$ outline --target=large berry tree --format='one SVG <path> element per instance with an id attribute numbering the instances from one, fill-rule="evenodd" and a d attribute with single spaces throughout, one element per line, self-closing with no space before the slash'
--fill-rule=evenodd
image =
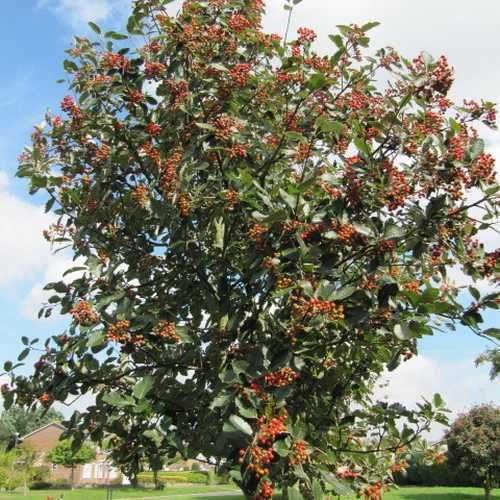
<path id="1" fill-rule="evenodd" d="M 471 287 L 474 302 L 464 307 L 447 273 L 454 264 L 474 278 L 494 278 L 500 252 L 486 252 L 476 238 L 494 224 L 499 204 L 493 157 L 485 151 L 477 126 L 495 126 L 495 109 L 492 103 L 469 101 L 456 105 L 446 96 L 455 78 L 445 57 L 436 60 L 424 53 L 409 61 L 390 48 L 367 53 L 368 31 L 376 25 L 342 26 L 331 38 L 332 54 L 318 55 L 313 49 L 316 32 L 303 27 L 292 41 L 261 31 L 264 0 L 187 0 L 176 17 L 167 12 L 168 0 L 136 0 L 125 35 L 94 26 L 95 39 L 77 38 L 64 65 L 70 76 L 71 93 L 61 101 L 62 116 L 50 113 L 21 157 L 18 175 L 29 179 L 32 193 L 42 190 L 48 194 L 47 206 L 59 219 L 45 234 L 53 246 L 70 248 L 77 262 L 62 281 L 46 285 L 54 293 L 40 315 L 48 316 L 54 307 L 73 318 L 66 332 L 48 339 L 32 376 L 13 375 L 12 386 L 4 389 L 6 403 L 46 405 L 91 392 L 96 400 L 83 414 L 76 413 L 69 425 L 75 440 L 116 440 L 115 459 L 126 468 L 159 454 L 207 457 L 225 467 L 246 494 L 268 499 L 277 484 L 295 498 L 359 492 L 368 499 L 378 499 L 394 472 L 406 467 L 400 453 L 436 420 L 446 421 L 441 397 L 419 403 L 415 409 L 371 400 L 374 380 L 416 354 L 418 338 L 461 322 L 481 335 L 498 336 L 498 330 L 481 331 L 482 309 L 498 307 L 498 294 L 481 295 Z M 21 361 L 37 346 L 26 339 Z"/>

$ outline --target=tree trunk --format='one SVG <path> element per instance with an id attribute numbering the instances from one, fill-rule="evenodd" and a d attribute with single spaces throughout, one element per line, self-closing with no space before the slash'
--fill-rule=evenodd
<path id="1" fill-rule="evenodd" d="M 491 496 L 492 483 L 491 478 L 489 473 L 488 472 L 486 479 L 485 477 L 484 484 L 485 500 L 490 500 Z"/>
<path id="2" fill-rule="evenodd" d="M 486 486 L 484 487 L 485 495 L 485 500 L 490 500 L 491 498 L 491 488 Z"/>

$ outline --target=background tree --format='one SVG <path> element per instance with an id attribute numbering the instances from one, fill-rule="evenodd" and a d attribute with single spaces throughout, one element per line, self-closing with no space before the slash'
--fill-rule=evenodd
<path id="1" fill-rule="evenodd" d="M 52 463 L 64 466 L 65 467 L 71 469 L 71 487 L 74 488 L 74 470 L 77 465 L 82 465 L 90 462 L 95 459 L 96 453 L 94 448 L 84 444 L 77 447 L 70 439 L 66 439 L 59 442 L 47 456 L 48 460 Z"/>
<path id="2" fill-rule="evenodd" d="M 500 376 L 500 348 L 491 348 L 484 352 L 475 360 L 476 366 L 486 363 L 491 363 L 490 371 L 490 375 L 491 381 Z"/>
<path id="3" fill-rule="evenodd" d="M 473 408 L 466 414 L 460 415 L 453 423 L 446 435 L 446 440 L 448 448 L 448 459 L 451 465 L 460 468 L 465 474 L 481 479 L 484 485 L 486 499 L 491 499 L 491 490 L 500 483 L 500 408 L 493 405 L 481 405 Z"/>
<path id="4" fill-rule="evenodd" d="M 39 407 L 32 409 L 27 409 L 16 405 L 11 407 L 7 410 L 3 411 L 0 416 L 0 447 L 7 447 L 10 443 L 12 446 L 17 438 L 20 438 L 45 425 L 52 422 L 59 422 L 63 420 L 63 416 L 57 411 L 52 408 L 47 409 Z"/>
<path id="5" fill-rule="evenodd" d="M 50 405 L 78 394 L 94 392 L 96 403 L 72 419 L 69 431 L 78 442 L 130 435 L 132 449 L 118 445 L 113 449 L 117 462 L 137 467 L 142 456 L 140 437 L 152 433 L 154 446 L 175 449 L 184 456 L 213 457 L 224 466 L 247 494 L 267 499 L 277 483 L 295 498 L 354 492 L 377 500 L 395 472 L 406 466 L 400 453 L 435 421 L 446 422 L 443 402 L 438 395 L 411 408 L 371 400 L 373 383 L 386 369 L 393 370 L 418 352 L 417 339 L 461 322 L 480 335 L 496 338 L 499 331 L 481 328 L 483 309 L 499 307 L 497 292 L 483 296 L 471 286 L 472 304 L 463 306 L 446 270 L 456 264 L 473 278 L 495 278 L 500 251 L 486 251 L 477 240 L 483 230 L 493 227 L 498 215 L 498 194 L 493 157 L 486 152 L 477 127 L 495 126 L 494 104 L 471 101 L 455 105 L 447 95 L 455 76 L 446 58 L 421 54 L 409 61 L 389 48 L 365 54 L 373 24 L 337 27 L 332 53 L 322 57 L 313 50 L 315 31 L 302 27 L 289 42 L 262 31 L 263 0 L 188 0 L 175 17 L 168 12 L 168 0 L 137 0 L 124 35 L 91 24 L 97 39 L 77 38 L 64 65 L 71 78 L 69 95 L 60 103 L 63 116 L 49 114 L 33 134 L 33 144 L 21 155 L 18 175 L 29 179 L 31 192 L 44 190 L 59 221 L 44 234 L 56 246 L 69 246 L 84 265 L 67 270 L 64 280 L 46 285 L 53 293 L 40 315 L 49 316 L 54 307 L 73 318 L 68 330 L 48 340 L 32 377 L 13 375 L 12 389 L 4 388 L 6 403 Z M 20 361 L 37 345 L 27 342 Z"/>
<path id="6" fill-rule="evenodd" d="M 35 466 L 38 455 L 36 451 L 25 445 L 21 445 L 16 448 L 7 452 L 0 452 L 0 486 L 8 490 L 13 490 L 22 486 L 25 497 L 27 495 L 29 482 L 39 474 L 39 469 Z"/>

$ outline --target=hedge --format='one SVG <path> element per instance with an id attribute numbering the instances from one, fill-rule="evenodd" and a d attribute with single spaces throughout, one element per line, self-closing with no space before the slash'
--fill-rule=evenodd
<path id="1" fill-rule="evenodd" d="M 174 472 L 160 471 L 158 475 L 159 480 L 163 482 L 175 482 L 186 483 L 203 484 L 207 484 L 209 478 L 207 473 L 202 472 L 184 471 Z M 139 482 L 154 482 L 154 476 L 153 472 L 143 472 L 138 475 Z"/>

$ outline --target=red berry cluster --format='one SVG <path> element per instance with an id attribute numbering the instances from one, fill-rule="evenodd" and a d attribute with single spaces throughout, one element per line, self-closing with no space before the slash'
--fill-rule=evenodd
<path id="1" fill-rule="evenodd" d="M 247 84 L 249 78 L 249 74 L 252 68 L 251 64 L 245 63 L 241 63 L 236 65 L 230 70 L 229 74 L 232 81 L 237 85 L 243 87 Z"/>
<path id="2" fill-rule="evenodd" d="M 166 70 L 166 68 L 164 64 L 157 62 L 146 62 L 144 72 L 147 79 L 154 79 L 160 77 Z"/>
<path id="3" fill-rule="evenodd" d="M 317 37 L 317 35 L 314 30 L 308 28 L 302 27 L 297 30 L 298 35 L 297 41 L 300 43 L 310 43 L 314 41 Z"/>
<path id="4" fill-rule="evenodd" d="M 139 152 L 141 155 L 146 157 L 150 159 L 155 165 L 159 166 L 160 164 L 160 160 L 161 156 L 160 151 L 156 148 L 150 143 L 146 143 L 139 147 Z"/>
<path id="5" fill-rule="evenodd" d="M 292 448 L 292 456 L 289 460 L 291 465 L 299 465 L 303 464 L 308 461 L 310 453 L 307 448 L 307 443 L 302 440 L 298 440 L 293 443 Z"/>
<path id="6" fill-rule="evenodd" d="M 465 157 L 466 148 L 467 144 L 467 136 L 461 134 L 455 136 L 450 139 L 449 144 L 448 151 L 452 159 L 458 161 L 463 161 Z"/>
<path id="7" fill-rule="evenodd" d="M 53 400 L 53 397 L 49 394 L 45 392 L 45 393 L 42 394 L 37 398 L 41 405 L 46 408 L 49 407 Z"/>
<path id="8" fill-rule="evenodd" d="M 411 193 L 412 189 L 409 184 L 404 173 L 399 171 L 392 163 L 386 163 L 384 167 L 390 184 L 390 188 L 384 192 L 383 199 L 388 205 L 389 210 L 395 210 L 399 207 L 404 206 L 407 198 Z"/>
<path id="9" fill-rule="evenodd" d="M 147 206 L 149 198 L 149 191 L 148 187 L 142 184 L 140 184 L 132 191 L 131 196 L 134 200 L 141 208 L 145 208 Z"/>
<path id="10" fill-rule="evenodd" d="M 162 131 L 162 130 L 161 126 L 155 123 L 149 123 L 145 128 L 145 132 L 150 135 L 154 137 L 156 137 L 160 135 Z"/>
<path id="11" fill-rule="evenodd" d="M 137 89 L 133 89 L 128 92 L 128 97 L 129 101 L 133 104 L 139 104 L 143 102 L 144 102 L 145 98 L 144 94 L 138 90 Z"/>
<path id="12" fill-rule="evenodd" d="M 126 71 L 129 65 L 129 60 L 120 54 L 109 52 L 107 52 L 102 55 L 101 61 L 101 65 L 104 69 L 108 70 L 115 69 L 123 71 Z"/>
<path id="13" fill-rule="evenodd" d="M 495 167 L 495 158 L 491 154 L 487 153 L 481 153 L 476 159 L 473 163 L 469 172 L 470 178 L 469 182 L 467 183 L 467 187 L 471 187 L 475 185 L 478 181 L 482 181 L 488 183 L 494 182 L 496 176 Z"/>
<path id="14" fill-rule="evenodd" d="M 229 151 L 229 155 L 231 159 L 238 158 L 245 158 L 247 155 L 247 146 L 243 144 L 236 144 L 232 145 Z"/>
<path id="15" fill-rule="evenodd" d="M 172 343 L 177 343 L 181 340 L 179 336 L 176 332 L 176 324 L 173 322 L 164 321 L 160 321 L 154 329 L 154 334 Z"/>
<path id="16" fill-rule="evenodd" d="M 386 253 L 390 253 L 394 250 L 396 246 L 396 242 L 393 240 L 380 240 L 377 245 L 377 252 L 382 255 Z"/>
<path id="17" fill-rule="evenodd" d="M 365 500 L 382 500 L 382 497 L 383 485 L 380 481 L 376 483 L 367 487 L 362 490 L 362 494 Z"/>
<path id="18" fill-rule="evenodd" d="M 186 99 L 188 95 L 188 83 L 184 80 L 180 80 L 170 79 L 172 80 L 167 80 L 163 83 L 169 90 L 171 94 L 171 105 L 173 110 L 177 110 L 183 103 Z"/>
<path id="19" fill-rule="evenodd" d="M 183 155 L 180 151 L 176 151 L 162 164 L 161 168 L 161 172 L 160 184 L 163 191 L 165 197 L 170 198 L 175 191 L 177 180 L 177 170 L 182 160 Z"/>
<path id="20" fill-rule="evenodd" d="M 70 311 L 72 315 L 75 322 L 83 326 L 89 326 L 94 324 L 99 321 L 99 314 L 93 310 L 92 306 L 86 301 L 82 300 L 75 305 Z"/>
<path id="21" fill-rule="evenodd" d="M 299 378 L 299 374 L 289 367 L 286 367 L 279 370 L 265 375 L 264 380 L 265 384 L 269 386 L 278 388 L 287 386 L 291 384 Z"/>
<path id="22" fill-rule="evenodd" d="M 139 344 L 143 343 L 144 339 L 143 335 L 133 335 L 129 332 L 130 324 L 129 320 L 121 320 L 116 323 L 110 326 L 109 327 L 106 333 L 108 340 L 115 341 L 121 343 L 128 343 L 130 342 Z"/>
<path id="23" fill-rule="evenodd" d="M 239 192 L 235 190 L 229 190 L 224 194 L 224 198 L 228 205 L 229 210 L 233 210 L 235 206 L 240 203 L 239 194 Z"/>
<path id="24" fill-rule="evenodd" d="M 341 479 L 356 479 L 360 474 L 361 473 L 355 471 L 350 468 L 345 468 L 336 472 L 336 476 Z"/>
<path id="25" fill-rule="evenodd" d="M 263 239 L 263 235 L 264 235 L 266 231 L 265 227 L 260 224 L 256 223 L 249 229 L 248 234 L 249 238 L 253 241 L 257 243 L 261 243 Z"/>
<path id="26" fill-rule="evenodd" d="M 351 244 L 358 238 L 359 234 L 357 230 L 351 225 L 347 224 L 342 224 L 336 221 L 332 221 L 332 229 L 337 233 L 339 240 L 346 244 Z"/>
<path id="27" fill-rule="evenodd" d="M 447 58 L 445 56 L 441 56 L 431 74 L 432 82 L 432 88 L 438 92 L 444 95 L 448 92 L 452 85 L 454 80 L 453 69 L 449 65 Z"/>
<path id="28" fill-rule="evenodd" d="M 272 497 L 274 493 L 274 489 L 272 483 L 268 481 L 262 481 L 259 488 L 258 493 L 255 498 L 257 500 L 264 500 L 272 498 Z"/>
<path id="29" fill-rule="evenodd" d="M 251 27 L 252 23 L 243 15 L 239 13 L 235 13 L 230 17 L 229 21 L 229 25 L 232 30 L 238 33 Z"/>
<path id="30" fill-rule="evenodd" d="M 408 462 L 404 460 L 393 463 L 390 467 L 391 472 L 396 473 L 400 473 L 406 471 L 409 467 L 410 466 Z"/>
<path id="31" fill-rule="evenodd" d="M 295 157 L 297 161 L 297 162 L 301 163 L 311 157 L 312 153 L 312 149 L 310 144 L 306 143 L 302 143 L 298 145 L 297 151 Z"/>
<path id="32" fill-rule="evenodd" d="M 97 161 L 102 162 L 106 161 L 108 159 L 110 152 L 110 148 L 107 144 L 102 144 L 98 149 L 96 152 L 95 156 Z"/>
<path id="33" fill-rule="evenodd" d="M 237 129 L 237 123 L 235 119 L 227 115 L 221 115 L 210 122 L 215 129 L 215 135 L 217 139 L 222 141 L 230 138 Z"/>
<path id="34" fill-rule="evenodd" d="M 338 304 L 333 301 L 318 299 L 316 298 L 306 299 L 302 297 L 292 296 L 293 305 L 292 308 L 292 314 L 296 317 L 313 317 L 319 315 L 326 315 L 332 321 L 340 320 L 344 319 L 344 308 L 342 304 Z"/>
<path id="35" fill-rule="evenodd" d="M 191 209 L 191 201 L 190 197 L 188 193 L 180 193 L 177 202 L 181 217 L 185 218 L 189 216 Z"/>
<path id="36" fill-rule="evenodd" d="M 245 461 L 245 457 L 247 457 L 248 461 L 247 469 L 251 471 L 257 478 L 264 476 L 269 473 L 269 467 L 271 463 L 275 458 L 275 454 L 272 448 L 264 448 L 255 444 L 247 449 L 241 449 L 239 461 L 242 465 Z"/>
<path id="37" fill-rule="evenodd" d="M 65 96 L 61 103 L 61 110 L 71 115 L 74 119 L 78 119 L 82 117 L 82 112 L 80 107 L 75 104 L 73 98 L 70 96 Z"/>
<path id="38" fill-rule="evenodd" d="M 275 417 L 268 421 L 267 417 L 260 417 L 257 422 L 259 429 L 257 436 L 257 440 L 261 445 L 265 446 L 272 447 L 273 444 L 277 437 L 287 432 L 286 419 L 287 421 L 287 415 L 280 415 L 282 416 Z"/>
<path id="39" fill-rule="evenodd" d="M 282 289 L 290 288 L 293 284 L 293 280 L 290 278 L 285 276 L 281 276 L 277 279 L 276 284 L 277 288 Z"/>

